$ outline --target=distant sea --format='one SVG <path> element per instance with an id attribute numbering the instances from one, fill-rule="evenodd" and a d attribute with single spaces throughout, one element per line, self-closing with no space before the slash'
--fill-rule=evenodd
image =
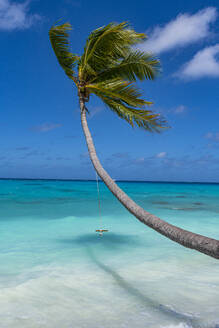
<path id="1" fill-rule="evenodd" d="M 0 180 L 0 328 L 170 328 L 219 328 L 219 261 L 197 252 L 183 247 L 165 238 L 136 220 L 114 197 L 101 182 L 100 184 L 101 208 L 104 228 L 110 230 L 101 237 L 94 231 L 100 227 L 97 197 L 96 181 Z M 118 182 L 119 186 L 142 207 L 163 219 L 182 228 L 214 238 L 219 239 L 219 185 L 215 184 L 127 182 Z"/>

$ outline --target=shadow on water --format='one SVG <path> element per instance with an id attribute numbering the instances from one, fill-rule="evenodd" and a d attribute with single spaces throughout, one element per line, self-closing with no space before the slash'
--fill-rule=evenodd
<path id="1" fill-rule="evenodd" d="M 86 250 L 87 254 L 92 261 L 94 263 L 102 270 L 113 278 L 117 285 L 122 289 L 128 294 L 132 296 L 139 302 L 158 313 L 165 316 L 166 318 L 176 320 L 180 323 L 182 323 L 182 321 L 191 327 L 200 328 L 199 324 L 195 322 L 197 318 L 176 311 L 165 305 L 159 303 L 150 298 L 145 295 L 138 289 L 134 287 L 113 269 L 99 260 L 94 254 L 91 248 L 87 244 Z"/>
<path id="2" fill-rule="evenodd" d="M 142 244 L 142 243 L 137 236 L 133 235 L 121 234 L 111 233 L 109 232 L 104 234 L 104 237 L 100 237 L 97 233 L 93 233 L 85 234 L 79 236 L 75 238 L 63 239 L 62 239 L 58 241 L 64 243 L 72 245 L 78 244 L 77 245 L 89 247 L 93 245 L 99 245 L 105 248 L 111 249 L 116 248 L 121 248 L 121 246 L 127 247 L 128 246 L 138 246 Z"/>
<path id="3" fill-rule="evenodd" d="M 111 276 L 119 288 L 123 289 L 125 292 L 133 297 L 144 306 L 162 315 L 167 319 L 172 319 L 178 323 L 182 323 L 182 321 L 192 328 L 200 328 L 200 326 L 197 322 L 197 318 L 191 315 L 184 314 L 176 311 L 165 305 L 159 303 L 150 298 L 145 295 L 138 289 L 125 280 L 124 278 L 108 265 L 105 264 L 95 255 L 94 250 L 97 245 L 101 245 L 106 249 L 112 250 L 113 249 L 117 249 L 121 250 L 122 246 L 126 248 L 140 245 L 139 237 L 131 235 L 126 235 L 111 233 L 106 233 L 103 238 L 95 234 L 87 234 L 80 236 L 76 238 L 68 239 L 62 239 L 58 241 L 60 242 L 68 244 L 72 246 L 76 244 L 83 246 L 86 253 L 88 257 L 96 266 L 107 274 Z"/>

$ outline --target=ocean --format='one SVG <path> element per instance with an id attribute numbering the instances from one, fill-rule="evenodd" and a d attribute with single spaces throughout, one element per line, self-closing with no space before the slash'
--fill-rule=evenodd
<path id="1" fill-rule="evenodd" d="M 0 328 L 162 328 L 219 328 L 219 261 L 197 252 L 183 247 L 169 240 L 141 223 L 126 210 L 108 190 L 103 183 L 100 183 L 101 211 L 104 228 L 110 230 L 101 237 L 94 231 L 100 228 L 96 181 L 19 180 L 0 180 Z M 171 223 L 188 230 L 214 238 L 219 239 L 219 184 L 167 183 L 133 182 L 118 182 L 119 186 L 140 205 L 150 212 Z"/>

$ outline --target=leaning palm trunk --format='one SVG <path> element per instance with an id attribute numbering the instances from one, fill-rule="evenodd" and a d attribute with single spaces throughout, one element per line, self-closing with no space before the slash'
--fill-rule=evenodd
<path id="1" fill-rule="evenodd" d="M 50 40 L 55 54 L 59 63 L 70 80 L 76 85 L 80 101 L 81 117 L 82 126 L 84 131 L 91 160 L 97 173 L 111 191 L 117 198 L 138 220 L 170 239 L 184 246 L 198 251 L 215 258 L 219 259 L 219 241 L 187 231 L 170 224 L 147 212 L 139 206 L 122 191 L 103 168 L 98 159 L 92 139 L 91 135 L 87 126 L 85 102 L 89 101 L 90 95 L 95 95 L 101 99 L 107 107 L 132 126 L 136 125 L 146 131 L 153 132 L 158 132 L 167 127 L 167 122 L 159 115 L 144 107 L 152 103 L 141 98 L 141 93 L 135 82 L 138 80 L 153 80 L 159 72 L 160 68 L 160 63 L 153 54 L 135 50 L 134 46 L 146 39 L 146 35 L 135 31 L 126 22 L 118 24 L 112 23 L 92 31 L 87 40 L 82 57 L 70 52 L 69 33 L 68 33 L 72 26 L 68 23 L 52 26 L 49 32 Z"/>
<path id="2" fill-rule="evenodd" d="M 170 224 L 153 215 L 146 211 L 138 205 L 122 190 L 118 186 L 104 169 L 101 164 L 97 156 L 95 148 L 87 123 L 85 106 L 83 96 L 80 97 L 81 120 L 82 126 L 86 140 L 90 158 L 96 171 L 99 176 L 104 182 L 109 189 L 128 211 L 136 217 L 140 221 L 151 228 L 170 239 L 188 248 L 194 249 L 200 252 L 215 258 L 219 260 L 219 241 L 214 239 L 191 232 Z"/>

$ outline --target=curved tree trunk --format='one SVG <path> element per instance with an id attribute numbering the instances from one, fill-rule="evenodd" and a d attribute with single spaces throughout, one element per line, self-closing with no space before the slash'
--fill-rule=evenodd
<path id="1" fill-rule="evenodd" d="M 80 97 L 81 122 L 84 133 L 86 140 L 90 158 L 97 173 L 117 199 L 126 207 L 128 211 L 134 215 L 138 220 L 170 239 L 188 248 L 194 249 L 205 254 L 215 258 L 219 260 L 219 241 L 214 239 L 210 238 L 197 234 L 191 232 L 170 224 L 153 215 L 146 211 L 134 202 L 126 193 L 121 190 L 104 169 L 101 164 L 96 154 L 96 152 L 90 132 L 87 124 L 86 115 L 86 111 L 83 96 L 82 94 Z"/>

